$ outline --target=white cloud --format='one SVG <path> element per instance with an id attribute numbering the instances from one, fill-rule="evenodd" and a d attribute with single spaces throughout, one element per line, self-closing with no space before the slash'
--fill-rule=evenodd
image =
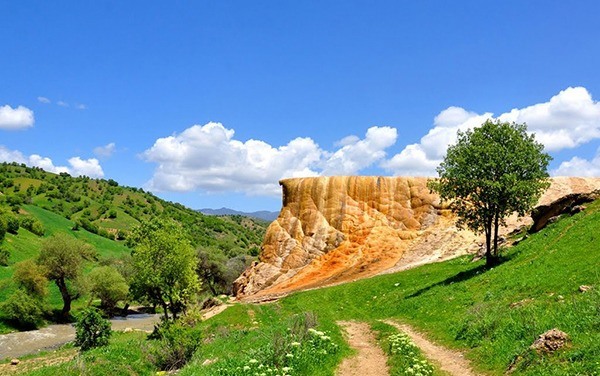
<path id="1" fill-rule="evenodd" d="M 527 123 L 529 131 L 535 133 L 536 139 L 545 145 L 547 151 L 556 151 L 567 148 L 573 148 L 592 140 L 600 138 L 600 103 L 593 100 L 591 95 L 584 87 L 569 87 L 551 98 L 548 102 L 540 103 L 520 109 L 514 109 L 497 117 L 499 120 L 521 123 Z M 385 169 L 397 175 L 417 175 L 432 176 L 436 175 L 435 168 L 442 161 L 448 146 L 456 142 L 456 134 L 458 130 L 464 131 L 482 124 L 486 120 L 494 117 L 492 113 L 477 114 L 458 107 L 450 107 L 442 112 L 434 119 L 434 127 L 416 144 L 408 145 L 404 150 L 381 164 Z"/>
<path id="2" fill-rule="evenodd" d="M 33 126 L 34 122 L 34 115 L 33 111 L 23 106 L 19 106 L 14 108 L 8 105 L 4 106 L 0 106 L 0 129 L 13 130 L 21 129 L 25 129 Z"/>
<path id="3" fill-rule="evenodd" d="M 594 101 L 590 93 L 583 87 L 570 87 L 553 97 L 547 102 L 534 105 L 521 109 L 515 109 L 499 116 L 499 120 L 521 123 L 526 122 L 529 130 L 536 134 L 536 139 L 543 143 L 548 151 L 556 151 L 567 148 L 573 148 L 600 137 L 600 102 Z"/>
<path id="4" fill-rule="evenodd" d="M 190 191 L 198 189 L 210 192 L 221 191 L 235 191 L 258 195 L 280 195 L 280 189 L 277 183 L 281 178 L 292 177 L 315 176 L 327 171 L 338 173 L 355 173 L 385 156 L 383 149 L 394 143 L 396 138 L 396 130 L 388 127 L 373 127 L 368 130 L 365 139 L 352 138 L 346 140 L 341 148 L 334 152 L 323 151 L 311 138 L 296 138 L 282 146 L 276 147 L 259 140 L 249 140 L 245 142 L 234 139 L 234 130 L 225 128 L 222 124 L 212 122 L 202 126 L 195 125 L 178 134 L 156 140 L 153 146 L 141 155 L 146 161 L 158 163 L 153 177 L 148 184 L 149 189 L 167 191 Z"/>
<path id="5" fill-rule="evenodd" d="M 346 137 L 338 143 L 343 146 L 328 157 L 324 164 L 322 175 L 352 175 L 357 173 L 361 170 L 384 158 L 386 149 L 395 144 L 397 137 L 397 129 L 389 127 L 372 127 L 367 130 L 365 138 L 361 139 L 355 136 Z"/>
<path id="6" fill-rule="evenodd" d="M 78 104 L 74 106 L 76 107 L 75 108 L 80 110 L 84 110 L 88 108 L 87 105 L 83 104 Z"/>
<path id="7" fill-rule="evenodd" d="M 95 155 L 99 157 L 103 157 L 107 158 L 112 156 L 116 150 L 116 144 L 112 142 L 106 145 L 102 146 L 95 147 L 93 151 Z"/>
<path id="8" fill-rule="evenodd" d="M 51 101 L 49 98 L 41 96 L 38 96 L 37 99 L 40 103 L 48 104 L 52 102 Z"/>
<path id="9" fill-rule="evenodd" d="M 587 160 L 579 157 L 574 157 L 567 161 L 563 161 L 557 169 L 551 171 L 551 175 L 556 176 L 565 176 L 588 177 L 600 177 L 600 148 L 591 160 Z"/>
<path id="10" fill-rule="evenodd" d="M 57 104 L 58 105 L 62 107 L 69 107 L 69 104 L 66 102 L 62 101 L 58 101 L 56 102 Z"/>
<path id="11" fill-rule="evenodd" d="M 93 158 L 85 160 L 78 157 L 73 157 L 68 160 L 70 167 L 64 166 L 56 166 L 50 158 L 34 154 L 27 156 L 23 155 L 20 151 L 10 150 L 5 147 L 0 145 L 0 162 L 12 162 L 23 163 L 29 166 L 42 168 L 46 171 L 56 173 L 66 172 L 74 176 L 88 176 L 94 178 L 102 178 L 104 173 L 97 159 Z"/>
<path id="12" fill-rule="evenodd" d="M 88 159 L 84 160 L 79 157 L 71 157 L 68 161 L 71 166 L 70 170 L 70 174 L 76 176 L 87 176 L 95 178 L 100 178 L 104 176 L 104 173 L 97 159 L 93 158 Z"/>

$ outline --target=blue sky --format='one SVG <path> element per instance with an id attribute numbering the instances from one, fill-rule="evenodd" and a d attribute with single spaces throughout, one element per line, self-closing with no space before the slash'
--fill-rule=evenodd
<path id="1" fill-rule="evenodd" d="M 597 1 L 459 1 L 308 1 L 87 2 L 0 1 L 0 160 L 14 160 L 56 171 L 114 179 L 123 184 L 153 190 L 158 196 L 196 208 L 224 206 L 242 210 L 278 210 L 281 202 L 277 181 L 284 177 L 343 174 L 378 175 L 432 175 L 457 131 L 475 126 L 490 117 L 526 123 L 553 156 L 552 175 L 600 176 L 600 74 L 600 25 L 597 21 L 600 5 Z"/>

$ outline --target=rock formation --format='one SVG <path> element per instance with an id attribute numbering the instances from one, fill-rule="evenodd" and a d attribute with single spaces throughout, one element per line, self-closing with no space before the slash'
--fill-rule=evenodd
<path id="1" fill-rule="evenodd" d="M 455 217 L 426 186 L 427 178 L 393 177 L 338 176 L 289 179 L 279 181 L 283 191 L 283 206 L 278 219 L 271 223 L 265 235 L 259 262 L 254 264 L 239 277 L 233 285 L 237 296 L 277 294 L 367 277 L 386 271 L 394 271 L 479 250 L 482 238 L 466 230 L 460 231 L 455 227 Z M 546 204 L 568 193 L 589 192 L 600 187 L 600 179 L 555 178 L 552 185 L 540 200 L 540 204 Z M 509 219 L 505 233 L 530 220 L 514 218 Z"/>

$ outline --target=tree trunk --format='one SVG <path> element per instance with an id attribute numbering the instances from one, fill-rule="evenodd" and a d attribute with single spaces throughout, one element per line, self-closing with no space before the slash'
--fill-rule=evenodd
<path id="1" fill-rule="evenodd" d="M 208 281 L 207 279 L 207 284 L 210 290 L 213 295 L 213 296 L 217 296 L 218 294 L 215 288 L 213 283 L 208 282 Z"/>
<path id="2" fill-rule="evenodd" d="M 499 221 L 499 217 L 500 216 L 496 215 L 494 221 L 494 245 L 493 254 L 496 260 L 497 260 L 499 255 L 498 252 L 498 239 Z"/>
<path id="3" fill-rule="evenodd" d="M 488 221 L 486 218 L 485 228 L 486 248 L 486 265 L 489 266 L 494 263 L 493 262 L 493 257 L 491 253 L 491 244 L 492 220 L 491 217 Z"/>
<path id="4" fill-rule="evenodd" d="M 58 287 L 62 297 L 63 301 L 63 307 L 61 313 L 62 318 L 67 319 L 70 312 L 72 298 L 68 291 L 64 278 L 58 278 L 55 282 Z"/>
<path id="5" fill-rule="evenodd" d="M 163 300 L 161 300 L 161 305 L 163 309 L 165 318 L 165 321 L 168 321 L 169 319 L 167 303 Z"/>

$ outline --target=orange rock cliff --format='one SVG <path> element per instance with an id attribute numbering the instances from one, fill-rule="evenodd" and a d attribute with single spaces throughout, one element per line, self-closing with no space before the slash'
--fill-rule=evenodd
<path id="1" fill-rule="evenodd" d="M 431 193 L 427 187 L 427 178 L 403 177 L 337 176 L 287 179 L 280 181 L 283 192 L 283 206 L 278 218 L 267 229 L 259 261 L 244 272 L 233 284 L 237 296 L 265 296 L 337 283 L 367 277 L 387 271 L 401 270 L 416 265 L 445 259 L 479 250 L 482 238 L 466 230 L 459 231 L 455 225 L 455 217 L 436 195 Z M 551 186 L 541 198 L 539 203 L 547 203 L 568 193 L 588 192 L 600 188 L 600 178 L 553 178 Z M 504 233 L 528 221 L 515 218 L 510 218 Z"/>

